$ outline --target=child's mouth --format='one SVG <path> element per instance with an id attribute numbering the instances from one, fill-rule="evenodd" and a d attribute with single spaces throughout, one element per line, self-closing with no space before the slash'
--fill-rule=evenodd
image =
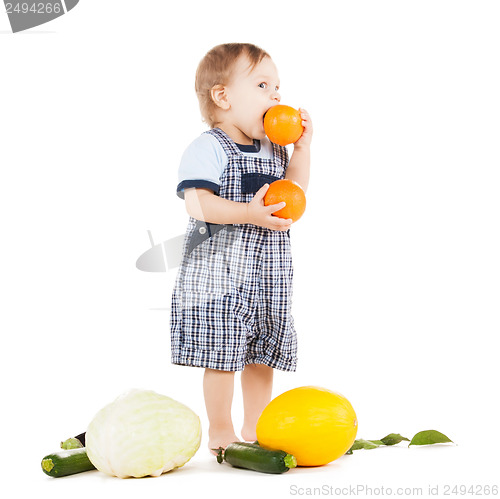
<path id="1" fill-rule="evenodd" d="M 272 106 L 267 109 L 266 110 L 263 115 L 263 123 L 264 121 L 266 116 L 269 110 L 273 108 L 271 107 L 275 107 L 273 106 Z"/>

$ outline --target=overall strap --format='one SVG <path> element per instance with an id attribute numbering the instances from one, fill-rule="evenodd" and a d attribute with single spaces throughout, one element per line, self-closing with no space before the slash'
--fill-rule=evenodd
<path id="1" fill-rule="evenodd" d="M 224 152 L 227 154 L 228 158 L 235 155 L 240 156 L 243 154 L 241 152 L 234 141 L 223 131 L 219 128 L 213 128 L 205 132 L 212 135 L 217 138 L 223 148 Z"/>
<path id="2" fill-rule="evenodd" d="M 219 128 L 214 128 L 204 132 L 212 135 L 218 139 L 225 152 L 228 156 L 228 158 L 232 156 L 243 156 L 243 154 L 238 147 L 234 141 L 223 131 Z M 286 171 L 288 164 L 289 159 L 288 154 L 286 147 L 273 143 L 272 142 L 274 159 L 278 161 Z"/>
<path id="3" fill-rule="evenodd" d="M 288 166 L 289 159 L 288 154 L 288 152 L 285 146 L 281 146 L 277 144 L 273 143 L 272 142 L 274 158 L 280 163 L 283 168 L 285 172 Z"/>

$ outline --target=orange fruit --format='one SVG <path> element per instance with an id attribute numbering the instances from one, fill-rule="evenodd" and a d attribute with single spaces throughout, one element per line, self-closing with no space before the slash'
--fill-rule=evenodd
<path id="1" fill-rule="evenodd" d="M 275 398 L 266 406 L 257 423 L 256 431 L 259 444 L 264 447 L 275 450 L 282 450 L 295 456 L 298 466 L 317 466 L 324 465 L 344 455 L 350 448 L 354 442 L 357 432 L 358 425 L 356 415 L 349 401 L 340 394 L 324 388 L 312 386 L 304 386 L 287 391 Z"/>
<path id="2" fill-rule="evenodd" d="M 288 179 L 281 179 L 271 183 L 264 198 L 264 204 L 267 206 L 279 203 L 285 200 L 286 206 L 272 214 L 281 218 L 292 219 L 294 223 L 302 216 L 305 211 L 306 205 L 306 198 L 303 190 L 298 183 Z"/>
<path id="3" fill-rule="evenodd" d="M 264 130 L 270 141 L 279 145 L 284 146 L 296 142 L 301 136 L 303 131 L 302 120 L 299 111 L 290 106 L 282 105 L 275 105 L 268 110 L 264 117 Z"/>

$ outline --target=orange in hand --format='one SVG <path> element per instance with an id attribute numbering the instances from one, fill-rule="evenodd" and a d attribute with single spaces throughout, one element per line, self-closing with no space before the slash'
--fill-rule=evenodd
<path id="1" fill-rule="evenodd" d="M 299 112 L 292 107 L 284 105 L 275 105 L 268 110 L 264 117 L 264 130 L 270 141 L 279 145 L 284 146 L 295 142 L 299 139 L 303 132 L 302 119 Z"/>
<path id="2" fill-rule="evenodd" d="M 306 205 L 306 198 L 303 190 L 298 183 L 288 179 L 283 179 L 272 182 L 269 187 L 264 198 L 265 207 L 285 201 L 287 206 L 273 213 L 273 215 L 286 219 L 292 219 L 294 223 L 302 216 L 305 211 Z"/>

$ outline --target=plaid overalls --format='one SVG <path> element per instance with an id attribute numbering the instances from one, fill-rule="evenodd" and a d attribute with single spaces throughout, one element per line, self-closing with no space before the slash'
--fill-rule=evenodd
<path id="1" fill-rule="evenodd" d="M 230 371 L 242 370 L 246 364 L 263 364 L 286 371 L 296 371 L 296 335 L 291 314 L 292 280 L 293 275 L 289 231 L 276 231 L 249 224 L 221 225 L 209 224 L 190 218 L 184 244 L 183 257 L 172 296 L 171 323 L 171 335 L 172 363 Z M 288 161 L 287 150 L 283 147 L 273 144 L 274 159 L 267 159 L 245 156 L 233 141 L 221 129 L 215 128 L 207 131 L 218 139 L 228 157 L 228 163 L 221 176 L 220 197 L 239 202 L 249 202 L 262 185 L 284 177 Z"/>

